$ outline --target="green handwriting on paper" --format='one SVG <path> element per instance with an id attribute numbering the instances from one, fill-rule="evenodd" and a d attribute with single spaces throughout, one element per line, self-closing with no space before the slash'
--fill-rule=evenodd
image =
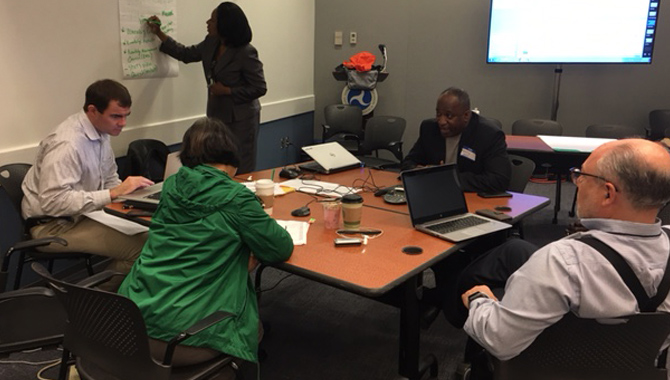
<path id="1" fill-rule="evenodd" d="M 175 31 L 175 13 L 170 6 L 166 6 L 161 12 L 156 9 L 148 11 L 144 11 L 142 15 L 136 15 L 126 22 L 121 28 L 121 46 L 123 69 L 124 76 L 128 78 L 137 78 L 154 74 L 160 74 L 164 69 L 158 65 L 159 58 L 158 53 L 160 42 L 157 37 L 153 34 L 147 24 L 147 22 L 153 22 L 158 25 L 162 31 L 168 34 Z M 149 16 L 153 14 L 159 15 L 161 22 L 151 20 Z M 160 3 L 174 3 L 170 0 L 151 0 Z"/>
<path id="2" fill-rule="evenodd" d="M 155 63 L 151 62 L 145 62 L 141 63 L 137 63 L 129 64 L 124 70 L 125 75 L 129 77 L 134 78 L 142 76 L 148 74 L 154 73 L 158 71 L 158 67 Z"/>

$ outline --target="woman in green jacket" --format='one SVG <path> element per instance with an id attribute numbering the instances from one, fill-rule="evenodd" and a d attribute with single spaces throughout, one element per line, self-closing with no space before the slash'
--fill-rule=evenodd
<path id="1" fill-rule="evenodd" d="M 195 122 L 185 133 L 180 156 L 183 166 L 178 173 L 165 180 L 159 206 L 153 216 L 148 239 L 140 256 L 119 289 L 119 293 L 132 299 L 142 312 L 152 344 L 152 355 L 162 358 L 166 342 L 195 322 L 218 310 L 230 312 L 236 316 L 224 320 L 185 341 L 175 353 L 174 366 L 189 365 L 208 360 L 223 353 L 252 362 L 257 362 L 259 318 L 255 290 L 248 272 L 254 265 L 255 258 L 264 263 L 286 261 L 294 249 L 290 235 L 264 212 L 256 196 L 243 185 L 232 179 L 239 165 L 236 146 L 227 127 L 216 119 L 205 118 Z"/>

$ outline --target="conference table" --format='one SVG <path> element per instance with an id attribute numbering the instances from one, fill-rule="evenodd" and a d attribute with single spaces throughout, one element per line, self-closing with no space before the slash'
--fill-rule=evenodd
<path id="1" fill-rule="evenodd" d="M 528 136 L 506 135 L 507 150 L 509 154 L 514 154 L 528 158 L 534 161 L 538 166 L 544 163 L 551 163 L 551 170 L 556 174 L 556 180 L 554 212 L 552 223 L 557 225 L 557 217 L 560 210 L 561 198 L 562 179 L 569 175 L 569 169 L 573 167 L 580 167 L 589 155 L 593 148 L 581 149 L 565 149 L 559 150 L 555 149 L 550 146 L 538 136 Z M 594 140 L 594 139 L 583 137 L 568 137 L 576 142 Z"/>
<path id="2" fill-rule="evenodd" d="M 336 231 L 324 228 L 322 205 L 315 200 L 319 197 L 300 192 L 291 192 L 275 198 L 272 217 L 278 220 L 292 220 L 313 221 L 309 228 L 306 245 L 297 245 L 287 262 L 267 264 L 277 269 L 400 308 L 398 370 L 400 376 L 410 379 L 420 379 L 429 369 L 432 375 L 437 373 L 437 361 L 433 355 L 428 355 L 422 360 L 420 353 L 420 298 L 422 293 L 423 271 L 473 242 L 469 241 L 456 244 L 419 232 L 412 227 L 407 206 L 385 203 L 382 197 L 373 196 L 373 189 L 400 184 L 397 173 L 365 168 L 355 169 L 328 175 L 317 175 L 317 180 L 365 189 L 360 194 L 364 200 L 361 228 L 372 228 L 382 230 L 381 234 L 368 240 L 367 244 L 358 246 L 335 247 L 333 241 L 338 235 Z M 508 198 L 482 198 L 473 193 L 465 193 L 469 211 L 498 206 L 510 206 L 511 224 L 549 204 L 549 198 L 517 193 Z M 311 215 L 304 217 L 292 217 L 290 211 L 306 205 L 311 209 Z M 275 170 L 266 170 L 251 173 L 251 180 L 270 178 Z M 108 205 L 106 211 L 120 215 L 128 212 L 119 203 Z M 411 255 L 402 252 L 402 248 L 408 246 L 419 246 L 423 253 Z M 256 282 L 258 287 L 264 266 L 257 270 Z M 250 180 L 247 174 L 235 177 L 241 182 Z M 151 219 L 141 216 L 141 223 L 147 224 Z M 503 240 L 507 234 L 503 231 L 499 237 Z M 275 177 L 276 183 L 282 179 Z"/>

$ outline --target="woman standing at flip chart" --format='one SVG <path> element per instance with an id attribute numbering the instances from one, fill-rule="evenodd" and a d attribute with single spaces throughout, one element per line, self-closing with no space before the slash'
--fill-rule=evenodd
<path id="1" fill-rule="evenodd" d="M 184 63 L 202 62 L 208 88 L 207 116 L 220 119 L 231 129 L 237 141 L 241 165 L 238 172 L 243 173 L 254 171 L 256 164 L 256 156 L 257 138 L 260 119 L 260 105 L 258 98 L 266 94 L 267 90 L 262 63 L 259 59 L 257 50 L 250 43 L 252 39 L 252 32 L 245 14 L 239 6 L 231 2 L 224 2 L 214 9 L 206 23 L 208 33 L 204 40 L 196 45 L 184 46 L 165 34 L 161 29 L 161 22 L 157 16 L 150 17 L 147 22 L 150 29 L 162 42 L 159 50 Z"/>

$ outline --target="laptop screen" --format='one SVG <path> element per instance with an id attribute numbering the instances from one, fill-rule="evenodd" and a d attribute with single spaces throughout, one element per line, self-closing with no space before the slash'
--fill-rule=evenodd
<path id="1" fill-rule="evenodd" d="M 402 173 L 403 184 L 413 225 L 420 224 L 450 216 L 463 214 L 468 212 L 465 198 L 458 182 L 456 165 L 442 165 L 406 171 Z"/>

